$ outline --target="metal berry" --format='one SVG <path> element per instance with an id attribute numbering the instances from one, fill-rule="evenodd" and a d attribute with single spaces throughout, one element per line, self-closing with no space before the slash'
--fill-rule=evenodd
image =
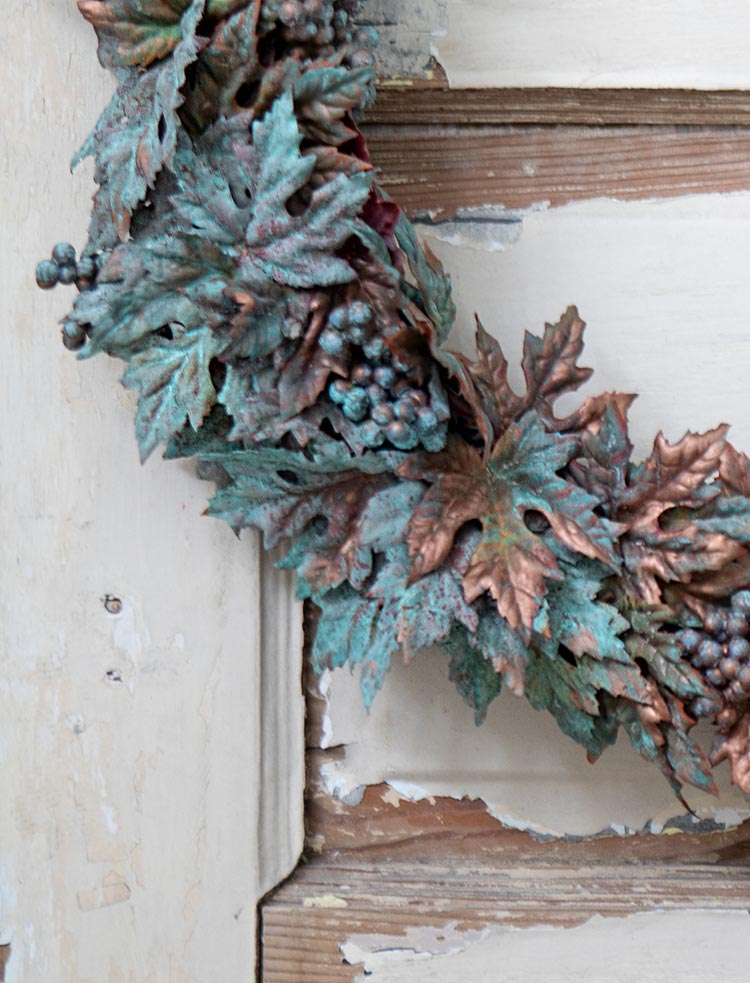
<path id="1" fill-rule="evenodd" d="M 335 330 L 326 328 L 321 334 L 319 340 L 320 347 L 328 354 L 332 356 L 339 356 L 343 355 L 347 347 L 344 339 L 340 333 Z"/>
<path id="2" fill-rule="evenodd" d="M 77 273 L 75 264 L 67 264 L 59 266 L 59 282 L 64 285 L 69 285 L 75 283 L 77 279 Z"/>
<path id="3" fill-rule="evenodd" d="M 67 242 L 62 242 L 55 245 L 52 251 L 52 259 L 60 266 L 75 266 L 77 256 L 75 247 L 71 244 Z"/>
<path id="4" fill-rule="evenodd" d="M 57 263 L 52 260 L 44 260 L 37 265 L 36 270 L 36 281 L 38 286 L 43 289 L 50 289 L 56 286 L 59 281 L 59 267 Z"/>

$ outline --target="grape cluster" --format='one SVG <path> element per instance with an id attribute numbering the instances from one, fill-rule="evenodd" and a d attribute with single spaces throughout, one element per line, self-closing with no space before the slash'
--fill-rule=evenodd
<path id="1" fill-rule="evenodd" d="M 316 49 L 316 54 L 326 54 L 335 47 L 352 46 L 346 61 L 354 68 L 374 63 L 373 49 L 377 39 L 375 32 L 368 28 L 356 28 L 353 19 L 361 5 L 359 0 L 263 0 L 258 28 L 261 34 L 271 30 L 278 25 L 283 39 L 288 45 Z"/>
<path id="2" fill-rule="evenodd" d="M 87 289 L 91 284 L 96 274 L 96 265 L 93 257 L 83 256 L 78 260 L 75 247 L 67 242 L 57 243 L 52 252 L 51 259 L 40 262 L 36 268 L 36 283 L 43 289 L 50 289 L 60 284 L 66 285 L 74 284 L 81 290 Z"/>
<path id="3" fill-rule="evenodd" d="M 691 703 L 689 710 L 696 717 L 714 716 L 721 708 L 724 702 L 734 704 L 750 700 L 750 607 L 750 590 L 740 590 L 732 596 L 729 608 L 717 607 L 710 609 L 704 618 L 702 629 L 684 629 L 677 633 L 677 639 L 687 658 L 719 694 L 719 698 L 700 697 Z"/>
<path id="4" fill-rule="evenodd" d="M 412 450 L 421 444 L 428 451 L 440 451 L 445 445 L 445 413 L 438 414 L 432 405 L 430 393 L 418 384 L 413 371 L 391 354 L 383 335 L 375 332 L 374 313 L 370 305 L 360 300 L 335 308 L 329 315 L 327 325 L 320 335 L 319 345 L 327 354 L 347 362 L 350 366 L 348 378 L 335 378 L 328 387 L 328 395 L 350 421 L 361 425 L 359 433 L 363 443 L 370 448 L 382 447 L 387 441 L 398 450 Z M 401 329 L 397 324 L 383 332 L 387 338 Z"/>

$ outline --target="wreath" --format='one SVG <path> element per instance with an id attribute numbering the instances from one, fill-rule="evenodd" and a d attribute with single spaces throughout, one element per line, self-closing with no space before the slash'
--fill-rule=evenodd
<path id="1" fill-rule="evenodd" d="M 685 784 L 716 792 L 711 767 L 728 759 L 733 782 L 750 793 L 750 459 L 726 442 L 726 426 L 670 444 L 660 433 L 647 460 L 635 463 L 626 422 L 631 395 L 606 393 L 559 417 L 555 401 L 590 378 L 581 365 L 584 325 L 574 307 L 523 343 L 524 392 L 511 388 L 503 350 L 478 322 L 475 359 L 442 348 L 455 318 L 449 279 L 399 208 L 379 188 L 357 120 L 374 98 L 376 35 L 355 21 L 359 0 L 77 0 L 99 37 L 99 61 L 116 75 L 119 88 L 75 160 L 94 156 L 97 185 L 87 243 L 81 255 L 64 242 L 36 270 L 40 287 L 75 283 L 80 292 L 61 329 L 65 346 L 86 358 L 102 351 L 127 362 L 123 384 L 139 393 L 135 424 L 142 460 L 164 443 L 166 458 L 197 457 L 200 475 L 218 486 L 207 514 L 263 532 L 265 548 L 287 547 L 281 566 L 297 571 L 299 595 L 321 609 L 311 656 L 316 669 L 359 665 L 365 704 L 376 696 L 394 657 L 438 645 L 450 654 L 450 676 L 480 722 L 503 685 L 555 717 L 561 729 L 596 759 L 624 729 L 637 751 L 663 771 L 678 796 Z M 707 754 L 692 731 L 702 720 L 713 722 L 717 736 Z"/>

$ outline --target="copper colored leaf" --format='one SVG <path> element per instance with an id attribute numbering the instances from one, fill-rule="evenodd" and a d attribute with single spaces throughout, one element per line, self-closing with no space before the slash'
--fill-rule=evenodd
<path id="1" fill-rule="evenodd" d="M 532 408 L 549 424 L 560 430 L 572 430 L 594 425 L 604 410 L 600 402 L 591 399 L 575 414 L 562 422 L 554 416 L 554 403 L 559 396 L 578 388 L 591 376 L 591 370 L 577 366 L 582 351 L 584 325 L 575 307 L 570 307 L 556 325 L 546 324 L 543 337 L 538 337 L 526 332 L 522 364 L 526 385 L 526 394 L 518 395 L 508 383 L 508 363 L 498 342 L 487 333 L 478 320 L 476 361 L 459 355 L 469 380 L 460 380 L 463 395 L 474 410 L 481 408 L 481 414 L 489 420 L 495 439 L 501 437 L 507 426 Z M 484 428 L 479 413 L 475 428 L 484 436 Z"/>
<path id="2" fill-rule="evenodd" d="M 356 132 L 344 122 L 350 112 L 364 103 L 368 90 L 372 88 L 376 72 L 371 65 L 353 69 L 323 64 L 313 64 L 306 67 L 294 84 L 294 102 L 300 125 L 307 137 L 317 143 L 338 146 L 352 139 Z"/>
<path id="3" fill-rule="evenodd" d="M 527 514 L 542 515 L 559 541 L 569 549 L 616 567 L 617 559 L 613 550 L 613 528 L 595 514 L 596 500 L 556 473 L 565 466 L 576 449 L 574 439 L 548 434 L 536 414 L 530 413 L 507 430 L 486 465 L 477 451 L 455 439 L 444 452 L 424 459 L 414 455 L 399 470 L 402 477 L 424 477 L 432 484 L 412 518 L 409 538 L 413 580 L 438 567 L 449 551 L 456 531 L 467 522 L 480 521 L 484 533 L 464 579 L 467 600 L 474 600 L 487 590 L 494 597 L 501 615 L 527 639 L 544 597 L 546 580 L 559 580 L 562 576 L 554 554 L 542 536 L 530 531 Z"/>
<path id="4" fill-rule="evenodd" d="M 332 372 L 346 376 L 346 368 L 336 357 L 328 355 L 318 344 L 319 335 L 325 324 L 325 320 L 321 313 L 313 317 L 302 342 L 282 370 L 278 385 L 280 409 L 283 418 L 288 419 L 313 406 L 322 394 Z"/>
<path id="5" fill-rule="evenodd" d="M 181 38 L 181 18 L 193 4 L 191 0 L 78 0 L 78 7 L 81 13 L 94 27 L 99 39 L 99 59 L 104 68 L 118 68 L 134 66 L 147 67 L 154 61 L 165 58 L 177 47 Z M 201 11 L 206 0 L 201 0 L 200 5 Z"/>
<path id="6" fill-rule="evenodd" d="M 718 736 L 711 754 L 711 763 L 715 766 L 726 760 L 729 764 L 732 783 L 736 785 L 746 794 L 750 794 L 750 713 L 745 713 L 730 730 L 728 734 Z"/>
<path id="7" fill-rule="evenodd" d="M 630 469 L 628 486 L 619 493 L 617 518 L 627 529 L 622 541 L 625 564 L 642 598 L 648 603 L 658 603 L 661 596 L 660 582 L 687 582 L 696 574 L 717 569 L 738 558 L 743 548 L 723 532 L 709 527 L 702 529 L 694 523 L 691 510 L 705 506 L 718 496 L 720 485 L 709 486 L 706 481 L 716 473 L 725 450 L 726 425 L 704 434 L 688 434 L 675 445 L 670 445 L 661 433 L 657 436 L 651 456 L 642 465 Z"/>
<path id="8" fill-rule="evenodd" d="M 719 464 L 719 476 L 722 482 L 725 493 L 750 498 L 750 459 L 745 453 L 737 451 L 727 442 Z"/>
<path id="9" fill-rule="evenodd" d="M 631 396 L 607 395 L 596 402 L 596 407 L 589 416 L 585 411 L 592 401 L 587 401 L 578 419 L 569 426 L 571 430 L 582 431 L 581 443 L 584 453 L 570 464 L 570 472 L 579 484 L 602 502 L 609 517 L 613 517 L 617 511 L 619 498 L 626 485 L 632 450 L 628 431 L 627 410 L 632 400 Z"/>
<path id="10" fill-rule="evenodd" d="M 585 326 L 575 307 L 569 307 L 556 325 L 546 324 L 543 337 L 539 338 L 527 332 L 525 336 L 522 365 L 527 387 L 526 406 L 535 406 L 544 416 L 546 411 L 551 417 L 553 402 L 563 394 L 577 389 L 593 374 L 591 369 L 579 367 L 577 363 L 583 351 L 583 334 Z"/>
<path id="11" fill-rule="evenodd" d="M 483 409 L 491 423 L 494 435 L 501 436 L 513 420 L 515 420 L 522 409 L 523 402 L 512 389 L 508 380 L 508 363 L 497 340 L 487 333 L 478 317 L 476 337 L 477 355 L 476 362 L 470 366 L 471 375 L 480 397 Z"/>

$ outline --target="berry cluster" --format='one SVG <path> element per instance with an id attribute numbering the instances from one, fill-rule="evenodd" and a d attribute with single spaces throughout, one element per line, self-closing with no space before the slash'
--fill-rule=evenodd
<path id="1" fill-rule="evenodd" d="M 377 40 L 376 34 L 371 29 L 355 27 L 353 20 L 360 5 L 359 0 L 264 0 L 261 10 L 259 25 L 261 33 L 271 30 L 278 25 L 282 39 L 289 45 L 315 49 L 315 54 L 326 54 L 333 51 L 335 47 L 350 46 L 354 49 L 349 54 L 347 60 L 352 67 L 360 67 L 374 63 L 373 48 Z"/>
<path id="2" fill-rule="evenodd" d="M 96 274 L 96 267 L 94 259 L 89 256 L 83 256 L 78 260 L 75 248 L 72 244 L 65 242 L 57 244 L 53 249 L 51 259 L 40 262 L 36 268 L 36 283 L 43 289 L 50 289 L 60 284 L 66 285 L 75 284 L 79 290 L 87 289 L 91 284 Z"/>
<path id="3" fill-rule="evenodd" d="M 417 383 L 412 369 L 393 356 L 384 339 L 401 330 L 397 325 L 381 334 L 375 333 L 374 312 L 369 304 L 359 301 L 334 308 L 329 316 L 327 325 L 320 335 L 319 344 L 327 354 L 346 361 L 350 366 L 348 378 L 337 378 L 327 387 L 330 400 L 340 406 L 347 419 L 361 425 L 360 433 L 363 444 L 375 449 L 388 442 L 400 450 L 412 450 L 420 444 L 428 451 L 442 450 L 445 443 L 445 414 L 437 414 L 428 391 Z"/>
<path id="4" fill-rule="evenodd" d="M 689 661 L 720 694 L 718 699 L 701 697 L 693 701 L 689 708 L 694 717 L 707 717 L 716 715 L 724 702 L 734 704 L 750 700 L 750 594 L 750 590 L 741 590 L 732 595 L 730 608 L 719 607 L 713 608 L 704 616 L 702 630 L 684 629 L 677 633 L 677 639 Z"/>

